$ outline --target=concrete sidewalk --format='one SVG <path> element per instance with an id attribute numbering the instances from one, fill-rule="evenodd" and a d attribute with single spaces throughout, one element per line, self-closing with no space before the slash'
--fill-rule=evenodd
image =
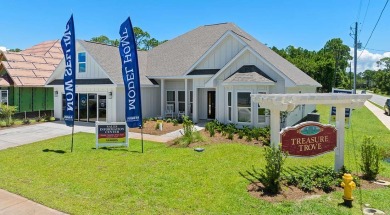
<path id="1" fill-rule="evenodd" d="M 25 198 L 1 189 L 0 190 L 0 215 L 61 215 L 66 214 L 61 212 L 55 210 L 39 204 L 29 200 Z"/>
<path id="2" fill-rule="evenodd" d="M 365 105 L 380 121 L 390 130 L 390 116 L 388 116 L 385 114 L 383 109 L 379 108 L 373 104 L 366 100 Z"/>

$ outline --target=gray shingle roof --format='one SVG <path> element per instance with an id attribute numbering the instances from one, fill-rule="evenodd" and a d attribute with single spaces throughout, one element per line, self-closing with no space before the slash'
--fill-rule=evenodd
<path id="1" fill-rule="evenodd" d="M 141 84 L 145 86 L 154 84 L 146 77 L 184 77 L 185 74 L 228 30 L 236 34 L 256 52 L 262 57 L 290 79 L 297 85 L 321 86 L 320 84 L 288 61 L 283 58 L 232 23 L 223 23 L 221 24 L 201 26 L 189 32 L 179 36 L 160 45 L 147 52 L 145 51 L 138 51 L 138 57 L 139 63 Z M 80 44 L 90 53 L 97 62 L 107 73 L 115 83 L 122 84 L 121 66 L 119 52 L 117 47 L 79 40 Z"/>
<path id="2" fill-rule="evenodd" d="M 95 60 L 116 84 L 123 84 L 122 71 L 122 66 L 120 60 L 120 56 L 119 52 L 118 47 L 97 43 L 81 40 L 77 40 Z M 138 59 L 140 74 L 141 72 L 140 79 L 141 85 L 146 86 L 153 84 L 149 79 L 141 74 L 146 71 L 147 59 L 147 55 L 146 51 L 138 51 Z"/>
<path id="3" fill-rule="evenodd" d="M 197 60 L 227 31 L 231 29 L 231 24 L 217 24 L 219 25 L 201 26 L 191 31 L 166 42 L 154 48 L 148 52 L 148 69 L 147 75 L 156 76 L 180 76 L 184 75 Z"/>
<path id="4" fill-rule="evenodd" d="M 223 23 L 221 24 L 201 26 L 187 33 L 166 42 L 156 47 L 148 52 L 148 60 L 147 75 L 152 76 L 160 76 L 164 77 L 173 76 L 180 76 L 184 75 L 205 52 L 223 36 L 223 34 L 230 30 L 239 36 L 250 47 L 267 61 L 288 77 L 297 85 L 302 85 L 321 86 L 320 84 L 305 73 L 260 42 L 242 30 L 232 23 Z"/>
<path id="5" fill-rule="evenodd" d="M 227 84 L 230 83 L 244 83 L 242 82 L 251 83 L 275 83 L 275 81 L 255 66 L 253 65 L 245 65 L 247 66 L 243 66 L 230 76 L 229 77 L 225 79 L 223 83 Z"/>

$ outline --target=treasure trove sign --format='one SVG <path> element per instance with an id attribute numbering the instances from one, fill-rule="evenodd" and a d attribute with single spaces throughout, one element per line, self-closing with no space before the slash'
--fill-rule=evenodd
<path id="1" fill-rule="evenodd" d="M 331 125 L 325 125 L 315 122 L 305 122 L 292 127 L 288 127 L 282 130 L 280 134 L 280 138 L 282 143 L 282 150 L 286 152 L 291 156 L 308 157 L 312 156 L 316 156 L 322 154 L 333 151 L 337 145 L 337 132 L 336 128 Z"/>
<path id="2" fill-rule="evenodd" d="M 280 112 L 285 111 L 290 112 L 294 110 L 297 105 L 308 104 L 320 104 L 334 106 L 337 108 L 336 117 L 336 122 L 337 134 L 332 135 L 329 133 L 332 129 L 325 125 L 313 124 L 307 128 L 301 125 L 295 126 L 295 131 L 291 131 L 293 134 L 288 133 L 283 136 L 293 135 L 290 138 L 289 146 L 285 145 L 290 154 L 290 155 L 303 156 L 313 156 L 318 153 L 324 153 L 328 150 L 334 150 L 335 154 L 335 170 L 340 170 L 344 164 L 344 145 L 345 123 L 345 109 L 362 107 L 366 101 L 372 97 L 371 95 L 332 93 L 305 93 L 300 94 L 251 94 L 252 101 L 257 103 L 263 108 L 269 109 L 271 114 L 270 119 L 271 145 L 275 147 L 281 142 L 281 138 L 286 138 L 280 135 Z M 336 147 L 332 146 L 335 142 L 338 143 Z M 336 137 L 336 141 L 331 140 Z"/>

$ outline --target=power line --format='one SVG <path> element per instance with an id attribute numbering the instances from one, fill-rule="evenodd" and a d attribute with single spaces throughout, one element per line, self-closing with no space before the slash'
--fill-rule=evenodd
<path id="1" fill-rule="evenodd" d="M 371 0 L 369 0 L 367 5 L 365 13 L 362 24 L 360 29 L 360 33 L 363 29 L 363 27 L 365 23 L 365 21 L 367 14 L 368 10 Z"/>
<path id="2" fill-rule="evenodd" d="M 390 50 L 384 50 L 369 48 L 365 48 L 368 50 L 376 51 L 383 52 L 390 52 Z"/>
<path id="3" fill-rule="evenodd" d="M 390 0 L 387 0 L 383 8 L 377 21 L 369 37 L 369 38 L 366 43 L 363 50 L 362 51 L 358 58 L 359 59 L 363 52 L 366 48 L 375 30 L 377 26 L 377 24 L 378 24 L 385 9 L 389 1 Z"/>
<path id="4" fill-rule="evenodd" d="M 360 0 L 358 12 L 356 20 L 358 21 L 356 22 L 359 22 L 361 9 L 362 4 L 362 0 Z"/>

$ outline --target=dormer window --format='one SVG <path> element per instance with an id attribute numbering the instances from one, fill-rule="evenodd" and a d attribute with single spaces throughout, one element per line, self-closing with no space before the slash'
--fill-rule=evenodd
<path id="1" fill-rule="evenodd" d="M 79 54 L 78 52 L 78 56 L 79 72 L 81 73 L 86 72 L 86 53 L 84 52 L 80 52 Z"/>

